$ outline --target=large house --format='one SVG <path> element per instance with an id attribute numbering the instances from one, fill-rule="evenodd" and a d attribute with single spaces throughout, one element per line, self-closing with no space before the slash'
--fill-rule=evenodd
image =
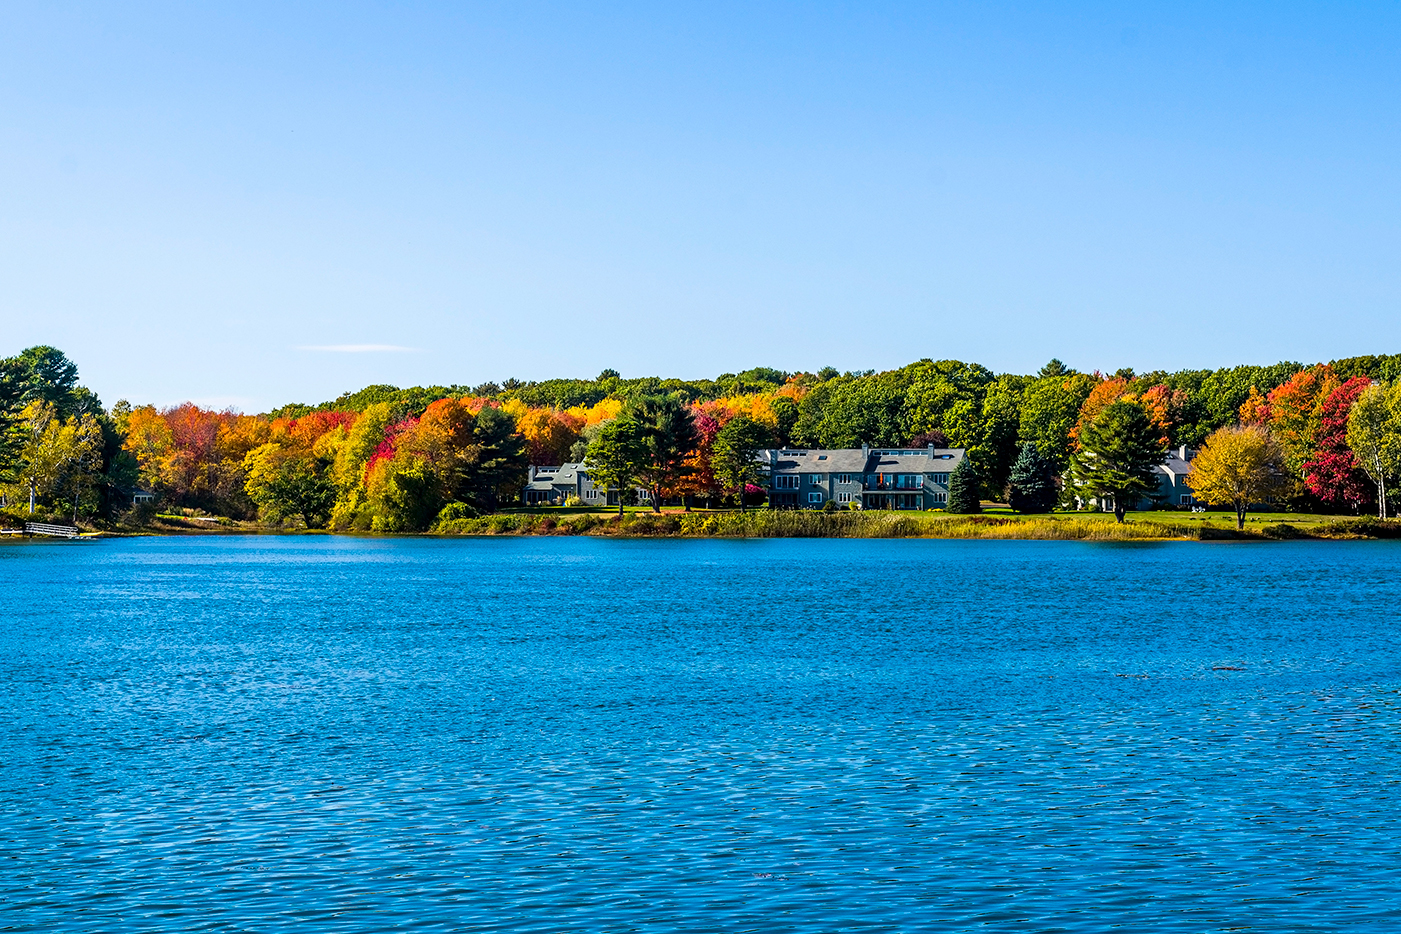
<path id="1" fill-rule="evenodd" d="M 528 481 L 523 491 L 522 500 L 525 505 L 562 505 L 572 496 L 576 496 L 585 506 L 616 506 L 618 502 L 618 492 L 595 484 L 589 475 L 587 467 L 581 463 L 567 463 L 561 466 L 529 466 L 528 471 Z M 650 504 L 651 496 L 649 491 L 638 488 L 637 495 L 639 504 Z"/>
<path id="2" fill-rule="evenodd" d="M 1153 468 L 1159 484 L 1158 492 L 1150 495 L 1151 501 L 1161 505 L 1174 507 L 1191 506 L 1194 501 L 1192 491 L 1187 483 L 1191 470 L 1192 451 L 1185 445 L 1169 452 L 1163 463 Z"/>
<path id="3" fill-rule="evenodd" d="M 947 501 L 949 475 L 964 458 L 963 449 L 925 448 L 874 448 L 864 444 L 860 449 L 775 449 L 764 452 L 769 476 L 769 501 L 772 506 L 820 508 L 831 500 L 843 506 L 854 502 L 867 509 L 892 509 L 911 510 L 943 508 Z"/>

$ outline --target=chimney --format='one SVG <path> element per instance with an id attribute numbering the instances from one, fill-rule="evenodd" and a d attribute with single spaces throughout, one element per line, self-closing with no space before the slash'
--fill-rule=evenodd
<path id="1" fill-rule="evenodd" d="M 1190 460 L 1189 456 L 1188 448 L 1185 444 L 1179 447 L 1179 458 L 1185 462 Z"/>
<path id="2" fill-rule="evenodd" d="M 528 468 L 528 481 L 533 482 L 536 476 L 536 469 L 535 465 L 530 465 Z"/>
<path id="3" fill-rule="evenodd" d="M 935 446 L 932 442 L 927 445 L 928 453 L 932 461 L 935 449 Z"/>
<path id="4" fill-rule="evenodd" d="M 870 448 L 868 443 L 863 442 L 861 448 L 863 457 L 869 457 Z"/>

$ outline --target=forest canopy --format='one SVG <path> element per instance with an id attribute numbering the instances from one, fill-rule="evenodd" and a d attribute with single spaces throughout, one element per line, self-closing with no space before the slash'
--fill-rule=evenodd
<path id="1" fill-rule="evenodd" d="M 715 498 L 731 493 L 712 459 L 726 425 L 743 417 L 746 433 L 777 447 L 944 446 L 966 449 L 984 496 L 1002 498 L 1019 459 L 1033 458 L 1038 470 L 1066 476 L 1101 413 L 1133 406 L 1155 446 L 1197 448 L 1217 430 L 1236 425 L 1264 425 L 1278 443 L 1297 483 L 1291 493 L 1299 507 L 1356 511 L 1377 499 L 1379 484 L 1348 447 L 1348 414 L 1369 385 L 1391 386 L 1401 380 L 1401 355 L 1363 356 L 1312 364 L 1243 365 L 1211 370 L 1079 372 L 1055 359 L 1030 374 L 997 373 L 975 362 L 924 359 L 894 370 L 788 372 L 763 366 L 702 380 L 624 376 L 608 369 L 592 379 L 558 379 L 420 387 L 370 386 L 319 404 L 289 404 L 258 416 L 194 405 L 158 406 L 120 401 L 107 408 L 79 382 L 78 367 L 55 347 L 33 347 L 0 362 L 0 487 L 11 510 L 32 500 L 46 514 L 114 520 L 131 507 L 135 492 L 150 492 L 168 507 L 196 508 L 224 516 L 337 528 L 395 531 L 431 528 L 440 516 L 485 513 L 515 502 L 529 467 L 581 459 L 602 436 L 613 450 L 642 451 L 633 472 L 657 498 L 685 495 Z M 635 444 L 619 434 L 629 424 L 638 433 Z"/>

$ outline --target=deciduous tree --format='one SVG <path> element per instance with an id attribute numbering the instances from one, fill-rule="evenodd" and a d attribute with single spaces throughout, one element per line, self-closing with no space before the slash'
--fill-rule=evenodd
<path id="1" fill-rule="evenodd" d="M 1389 486 L 1401 472 L 1401 382 L 1388 385 L 1375 383 L 1363 391 L 1350 409 L 1347 428 L 1347 442 L 1362 467 L 1377 487 L 1378 517 L 1386 519 L 1389 509 Z"/>
<path id="2" fill-rule="evenodd" d="M 738 497 L 741 511 L 746 510 L 746 493 L 749 486 L 762 487 L 765 475 L 758 454 L 772 442 L 768 432 L 762 425 L 746 417 L 740 416 L 730 420 L 717 432 L 713 446 L 712 463 L 715 474 L 723 489 L 733 491 Z"/>
<path id="3" fill-rule="evenodd" d="M 1370 500 L 1367 477 L 1348 444 L 1347 435 L 1349 414 L 1355 402 L 1371 383 L 1368 377 L 1353 377 L 1336 387 L 1323 402 L 1320 412 L 1320 421 L 1312 455 L 1303 465 L 1306 488 L 1324 503 L 1347 507 L 1355 511 Z"/>
<path id="4" fill-rule="evenodd" d="M 607 489 L 617 489 L 619 514 L 622 515 L 626 491 L 634 487 L 647 464 L 647 450 L 641 426 L 629 415 L 623 415 L 603 424 L 589 446 L 585 463 L 589 474 L 596 483 L 602 483 Z"/>
<path id="5" fill-rule="evenodd" d="M 1208 438 L 1194 460 L 1188 482 L 1196 499 L 1215 505 L 1230 505 L 1235 508 L 1239 530 L 1244 528 L 1245 513 L 1250 505 L 1289 494 L 1294 484 L 1283 448 L 1265 427 L 1257 425 L 1221 428 Z"/>

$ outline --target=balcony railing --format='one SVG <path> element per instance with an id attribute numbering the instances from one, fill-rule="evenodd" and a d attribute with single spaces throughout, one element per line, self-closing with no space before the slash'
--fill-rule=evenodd
<path id="1" fill-rule="evenodd" d="M 865 491 L 918 492 L 922 491 L 925 486 L 921 483 L 912 485 L 907 482 L 901 481 L 885 480 L 887 481 L 865 481 L 862 486 Z"/>

